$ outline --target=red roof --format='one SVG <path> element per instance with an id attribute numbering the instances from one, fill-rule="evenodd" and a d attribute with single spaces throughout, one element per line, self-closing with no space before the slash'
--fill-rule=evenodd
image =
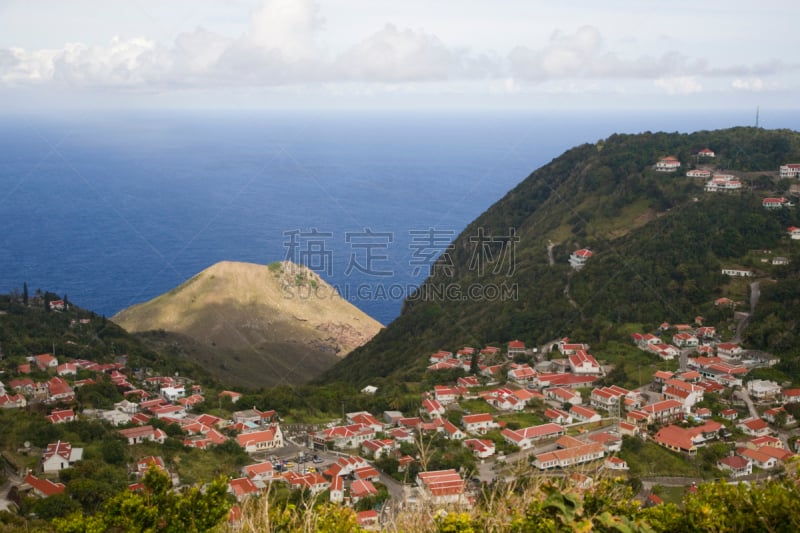
<path id="1" fill-rule="evenodd" d="M 508 348 L 511 349 L 525 349 L 525 344 L 523 341 L 517 340 L 513 340 L 508 343 Z"/>
<path id="2" fill-rule="evenodd" d="M 64 492 L 65 488 L 65 485 L 61 483 L 55 483 L 45 479 L 41 479 L 34 476 L 29 472 L 26 476 L 23 481 L 31 486 L 35 490 L 45 497 L 47 497 Z"/>

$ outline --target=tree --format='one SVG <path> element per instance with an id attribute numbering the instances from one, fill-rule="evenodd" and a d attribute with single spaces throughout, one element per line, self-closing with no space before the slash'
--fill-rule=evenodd
<path id="1" fill-rule="evenodd" d="M 207 531 L 218 525 L 227 515 L 231 507 L 226 497 L 227 484 L 222 476 L 201 490 L 198 486 L 177 494 L 171 490 L 171 482 L 167 474 L 152 466 L 144 476 L 143 482 L 144 488 L 137 492 L 123 490 L 110 499 L 96 515 L 88 517 L 75 513 L 66 518 L 53 520 L 53 525 L 56 531 L 66 533 L 81 531 L 122 531 L 131 533 L 144 531 L 191 532 Z"/>

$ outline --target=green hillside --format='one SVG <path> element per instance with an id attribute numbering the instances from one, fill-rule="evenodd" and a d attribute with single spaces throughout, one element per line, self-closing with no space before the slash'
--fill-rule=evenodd
<path id="1" fill-rule="evenodd" d="M 747 267 L 770 279 L 797 279 L 798 242 L 787 239 L 786 226 L 800 224 L 797 208 L 768 211 L 761 206 L 762 198 L 786 193 L 792 182 L 778 179 L 778 166 L 800 158 L 800 134 L 792 131 L 736 128 L 687 134 L 652 133 L 621 135 L 573 148 L 529 176 L 464 230 L 418 293 L 406 301 L 401 316 L 366 345 L 351 354 L 324 375 L 323 380 L 361 384 L 387 376 L 416 380 L 433 350 L 506 343 L 515 337 L 536 345 L 567 335 L 593 340 L 593 349 L 610 340 L 627 340 L 629 323 L 655 326 L 663 321 L 690 321 L 697 315 L 723 319 L 712 300 L 727 294 L 747 299 L 747 288 L 720 274 L 723 267 Z M 698 167 L 736 175 L 744 184 L 741 194 L 704 193 L 705 179 L 686 178 L 686 171 Z M 767 249 L 793 259 L 790 267 L 773 267 L 751 251 Z M 583 270 L 575 271 L 567 263 L 571 253 L 586 246 L 595 253 Z M 664 156 L 676 156 L 683 164 L 677 173 L 656 172 L 653 165 Z M 707 146 L 718 154 L 713 160 L 700 160 L 695 154 Z M 787 317 L 770 314 L 773 326 L 782 328 Z M 787 352 L 796 344 L 792 337 L 778 347 Z M 472 287 L 478 287 L 479 297 L 460 297 Z M 440 287 L 457 287 L 458 293 L 441 294 Z M 762 318 L 758 312 L 751 328 L 757 332 Z M 756 345 L 770 343 L 766 337 L 749 339 Z M 489 298 L 506 289 L 506 298 Z"/>

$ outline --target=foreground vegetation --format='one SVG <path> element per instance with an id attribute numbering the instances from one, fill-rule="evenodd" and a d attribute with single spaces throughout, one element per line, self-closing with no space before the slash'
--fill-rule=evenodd
<path id="1" fill-rule="evenodd" d="M 631 488 L 622 478 L 613 478 L 594 472 L 598 479 L 591 487 L 583 488 L 561 478 L 535 478 L 485 487 L 476 497 L 476 504 L 468 510 L 422 504 L 413 508 L 404 508 L 393 514 L 386 514 L 381 525 L 382 531 L 449 532 L 542 532 L 549 531 L 686 532 L 762 531 L 791 532 L 800 530 L 800 490 L 797 463 L 792 463 L 786 475 L 755 485 L 718 482 L 700 485 L 684 493 L 682 501 L 649 506 L 634 498 Z M 227 519 L 233 502 L 225 494 L 225 480 L 218 479 L 201 490 L 194 488 L 177 493 L 170 491 L 168 478 L 154 469 L 145 476 L 142 490 L 135 492 L 124 490 L 113 497 L 94 515 L 84 515 L 79 512 L 37 527 L 38 531 L 67 533 L 88 532 L 195 531 L 310 532 L 361 532 L 354 510 L 329 504 L 326 497 L 284 498 L 277 490 L 246 501 L 233 521 Z M 14 531 L 21 523 L 6 521 L 0 531 Z"/>

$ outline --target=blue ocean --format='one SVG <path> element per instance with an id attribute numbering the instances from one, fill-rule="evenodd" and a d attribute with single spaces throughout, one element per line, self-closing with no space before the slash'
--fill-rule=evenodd
<path id="1" fill-rule="evenodd" d="M 616 132 L 688 131 L 754 124 L 754 110 L 700 113 L 596 112 L 462 112 L 142 112 L 25 116 L 3 115 L 0 127 L 0 292 L 28 286 L 68 295 L 69 301 L 107 316 L 169 290 L 217 261 L 230 260 L 265 263 L 286 259 L 307 263 L 361 309 L 386 325 L 399 315 L 402 298 L 425 278 L 428 265 L 461 230 L 531 172 L 576 144 L 595 141 Z M 763 127 L 800 129 L 800 112 L 761 111 Z"/>

